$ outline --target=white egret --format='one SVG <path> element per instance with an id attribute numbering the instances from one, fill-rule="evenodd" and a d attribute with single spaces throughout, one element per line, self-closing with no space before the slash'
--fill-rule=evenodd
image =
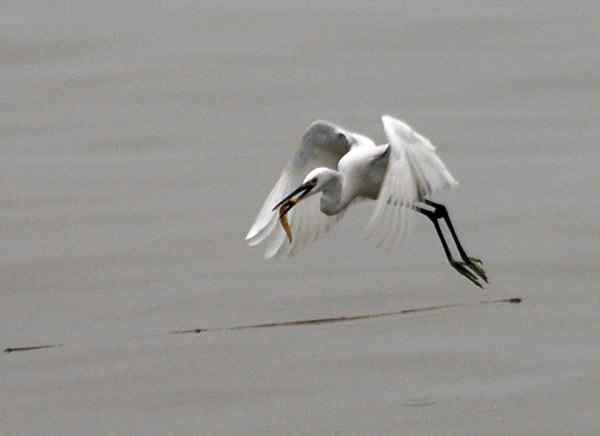
<path id="1" fill-rule="evenodd" d="M 488 282 L 481 260 L 468 256 L 458 238 L 445 206 L 430 200 L 430 195 L 441 189 L 458 185 L 429 140 L 398 119 L 386 115 L 381 118 L 388 143 L 378 146 L 369 138 L 326 121 L 316 121 L 309 126 L 303 136 L 301 145 L 284 169 L 279 179 L 265 201 L 246 237 L 250 246 L 268 242 L 265 258 L 284 255 L 294 255 L 309 242 L 315 240 L 340 220 L 349 205 L 363 199 L 375 200 L 375 206 L 367 228 L 368 235 L 376 239 L 379 245 L 391 247 L 406 235 L 408 218 L 417 212 L 431 219 L 450 265 L 476 285 L 483 288 L 481 280 Z M 440 219 L 446 223 L 461 259 L 455 261 L 441 229 Z M 286 219 L 289 213 L 291 228 Z M 278 219 L 277 208 L 281 226 L 277 226 Z M 316 194 L 321 193 L 320 200 Z"/>

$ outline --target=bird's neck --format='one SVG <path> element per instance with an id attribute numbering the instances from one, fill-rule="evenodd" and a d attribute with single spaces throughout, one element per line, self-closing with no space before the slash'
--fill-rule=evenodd
<path id="1" fill-rule="evenodd" d="M 335 172 L 334 176 L 328 184 L 323 188 L 320 205 L 320 208 L 323 213 L 327 215 L 335 215 L 337 214 L 347 207 L 354 197 L 347 188 L 344 176 L 339 172 Z"/>

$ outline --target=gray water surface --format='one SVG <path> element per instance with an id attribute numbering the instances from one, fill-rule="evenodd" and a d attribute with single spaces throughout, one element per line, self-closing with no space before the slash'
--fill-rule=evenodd
<path id="1" fill-rule="evenodd" d="M 598 162 L 600 158 L 600 8 L 596 2 L 532 1 L 340 1 L 321 3 L 183 1 L 157 2 L 4 2 L 0 16 L 0 240 L 0 346 L 7 347 L 59 344 L 64 346 L 0 356 L 0 424 L 5 434 L 342 435 L 600 435 L 600 347 L 600 208 Z M 430 224 L 423 219 L 403 246 L 388 253 L 361 238 L 370 205 L 351 211 L 336 231 L 288 262 L 264 262 L 261 250 L 248 248 L 242 238 L 307 124 L 321 117 L 383 141 L 379 116 L 385 112 L 405 119 L 434 142 L 461 186 L 436 198 L 448 205 L 468 250 L 485 260 L 492 284 L 482 293 L 448 267 Z M 403 316 L 318 325 L 170 336 L 169 331 L 374 313 L 457 303 L 465 306 Z M 478 304 L 483 300 L 522 296 L 523 304 Z"/>

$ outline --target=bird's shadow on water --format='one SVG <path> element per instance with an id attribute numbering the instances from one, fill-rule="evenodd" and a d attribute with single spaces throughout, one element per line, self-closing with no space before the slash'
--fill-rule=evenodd
<path id="1" fill-rule="evenodd" d="M 339 316 L 277 322 L 243 325 L 224 327 L 215 327 L 197 328 L 177 330 L 169 332 L 169 334 L 197 334 L 211 332 L 244 330 L 279 327 L 290 327 L 327 324 L 373 319 L 387 317 L 391 317 L 456 308 L 488 304 L 519 304 L 524 300 L 520 297 L 513 297 L 493 300 L 482 300 L 475 304 L 463 303 L 459 303 L 403 309 L 404 310 L 386 312 Z M 54 348 L 63 347 L 63 344 L 43 344 L 45 345 L 21 346 L 8 347 L 4 348 L 4 353 L 8 354 L 19 352 L 42 350 Z M 407 404 L 407 406 L 416 407 L 430 405 L 427 401 L 426 404 Z"/>

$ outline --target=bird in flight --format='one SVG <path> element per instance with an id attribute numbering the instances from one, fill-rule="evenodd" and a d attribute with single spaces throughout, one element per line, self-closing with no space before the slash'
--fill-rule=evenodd
<path id="1" fill-rule="evenodd" d="M 246 237 L 250 247 L 266 242 L 265 258 L 296 254 L 307 244 L 325 233 L 342 218 L 350 205 L 361 200 L 374 200 L 374 209 L 367 227 L 367 235 L 376 240 L 378 245 L 391 248 L 406 235 L 410 218 L 420 213 L 432 222 L 447 259 L 452 267 L 478 287 L 488 282 L 481 259 L 468 256 L 458 237 L 446 207 L 429 199 L 433 193 L 444 188 L 454 187 L 458 184 L 438 155 L 430 141 L 404 122 L 384 114 L 382 121 L 388 144 L 377 145 L 369 138 L 326 121 L 315 121 L 305 131 L 299 148 L 285 167 L 279 179 L 267 197 Z M 461 260 L 454 258 L 441 227 L 442 221 L 446 224 Z"/>

